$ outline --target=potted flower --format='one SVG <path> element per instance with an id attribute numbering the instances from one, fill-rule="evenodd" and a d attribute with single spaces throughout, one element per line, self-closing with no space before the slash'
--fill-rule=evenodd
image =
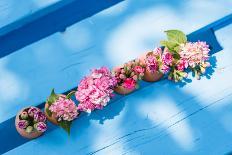
<path id="1" fill-rule="evenodd" d="M 168 78 L 177 82 L 187 77 L 188 73 L 187 75 L 186 69 L 189 68 L 193 71 L 194 75 L 199 79 L 201 74 L 205 72 L 206 67 L 208 67 L 211 65 L 207 61 L 209 57 L 208 54 L 210 50 L 208 45 L 204 42 L 200 42 L 200 41 L 194 43 L 190 42 L 187 41 L 187 37 L 186 36 L 182 31 L 176 30 L 169 30 L 164 32 L 166 32 L 168 39 L 169 40 L 163 41 L 161 41 L 161 45 L 165 46 L 165 49 L 163 54 L 162 57 L 163 64 L 167 66 L 170 69 L 169 72 Z"/>
<path id="2" fill-rule="evenodd" d="M 189 42 L 185 44 L 181 44 L 180 46 L 180 50 L 179 55 L 180 53 L 181 60 L 183 60 L 187 62 L 187 66 L 192 70 L 194 76 L 198 79 L 200 79 L 200 75 L 205 73 L 206 68 L 210 66 L 210 63 L 208 62 L 209 58 L 209 51 L 210 53 L 209 45 L 206 44 L 206 42 L 199 41 L 197 42 Z"/>
<path id="3" fill-rule="evenodd" d="M 72 121 L 79 115 L 79 113 L 77 109 L 77 107 L 73 100 L 71 100 L 71 96 L 75 93 L 74 91 L 70 92 L 67 96 L 65 95 L 59 95 L 54 92 L 54 89 L 53 89 L 50 96 L 49 96 L 45 105 L 45 114 L 48 120 L 52 122 L 53 124 L 58 125 L 64 129 L 69 135 Z"/>
<path id="4" fill-rule="evenodd" d="M 109 69 L 105 67 L 101 67 L 100 69 L 95 69 L 91 71 L 91 74 L 85 77 L 81 81 L 79 85 L 75 94 L 77 102 L 78 101 L 79 101 L 78 108 L 78 110 L 83 111 L 90 113 L 94 110 L 97 109 L 101 109 L 105 106 L 107 105 L 113 95 L 113 89 L 115 86 L 117 81 L 116 80 Z"/>
<path id="5" fill-rule="evenodd" d="M 39 108 L 35 107 L 30 107 L 22 109 L 16 116 L 15 121 L 15 123 L 16 129 L 20 135 L 26 138 L 32 139 L 40 136 L 44 132 L 45 132 L 47 128 L 46 123 L 46 118 L 44 114 Z"/>
<path id="6" fill-rule="evenodd" d="M 119 94 L 126 95 L 124 94 L 128 94 L 132 92 L 137 88 L 138 88 L 138 81 L 141 80 L 144 76 L 145 68 L 144 64 L 138 59 L 134 59 L 136 60 L 128 61 L 130 62 L 124 64 L 124 66 L 115 68 L 113 71 L 113 73 L 117 81 L 117 85 L 114 90 Z"/>
<path id="7" fill-rule="evenodd" d="M 146 67 L 143 80 L 150 82 L 154 82 L 159 80 L 163 77 L 163 73 L 162 69 L 163 65 L 162 60 L 162 49 L 160 48 L 156 48 L 155 50 L 147 53 L 145 57 L 144 57 L 142 61 L 143 61 Z"/>

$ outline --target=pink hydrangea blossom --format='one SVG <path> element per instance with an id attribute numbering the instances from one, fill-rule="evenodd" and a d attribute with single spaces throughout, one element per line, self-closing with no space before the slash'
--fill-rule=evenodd
<path id="1" fill-rule="evenodd" d="M 117 82 L 116 78 L 114 77 L 108 68 L 104 67 L 103 67 L 99 69 L 94 69 L 89 76 L 85 77 L 80 83 L 78 86 L 78 90 L 75 94 L 76 98 L 80 103 L 78 105 L 78 110 L 89 112 L 93 111 L 95 109 L 100 109 L 104 107 L 102 106 L 106 106 L 113 94 L 113 89 Z"/>
<path id="2" fill-rule="evenodd" d="M 209 59 L 209 52 L 210 50 L 208 45 L 204 42 L 199 41 L 197 42 L 189 42 L 180 46 L 180 53 L 179 53 L 181 58 L 186 60 L 188 61 L 188 65 L 193 68 L 196 66 L 201 64 L 202 63 L 203 63 Z"/>
<path id="3" fill-rule="evenodd" d="M 125 79 L 122 85 L 124 88 L 130 89 L 134 89 L 136 86 L 136 80 L 132 78 L 128 78 L 126 79 Z"/>
<path id="4" fill-rule="evenodd" d="M 74 102 L 70 99 L 68 99 L 62 96 L 60 96 L 57 101 L 53 103 L 49 108 L 50 111 L 55 114 L 55 117 L 58 118 L 58 121 L 66 120 L 67 121 L 71 121 L 76 118 L 78 114 L 77 109 L 77 107 Z"/>

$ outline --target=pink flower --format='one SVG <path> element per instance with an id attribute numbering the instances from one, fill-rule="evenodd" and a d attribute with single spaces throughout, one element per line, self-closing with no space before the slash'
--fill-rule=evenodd
<path id="1" fill-rule="evenodd" d="M 78 114 L 77 110 L 77 106 L 75 104 L 71 99 L 66 99 L 65 97 L 61 97 L 60 95 L 59 99 L 50 106 L 49 109 L 54 115 L 55 113 L 55 117 L 58 118 L 58 121 L 67 120 L 67 121 L 71 121 L 76 118 Z"/>
<path id="2" fill-rule="evenodd" d="M 166 65 L 171 65 L 173 60 L 173 57 L 171 53 L 169 52 L 165 52 L 164 54 L 163 52 L 162 58 L 162 62 Z"/>
<path id="3" fill-rule="evenodd" d="M 101 109 L 105 106 L 106 106 L 112 96 L 113 90 L 113 89 L 117 83 L 117 79 L 113 76 L 109 69 L 105 68 L 107 67 L 103 67 L 99 69 L 94 69 L 89 76 L 85 77 L 80 83 L 78 86 L 78 90 L 75 94 L 76 98 L 80 103 L 78 105 L 78 110 L 89 112 L 93 111 L 95 109 Z M 117 69 L 115 74 L 120 74 L 121 70 Z"/>
<path id="4" fill-rule="evenodd" d="M 37 122 L 45 122 L 46 121 L 46 117 L 44 113 L 40 111 L 34 114 L 34 120 Z"/>
<path id="5" fill-rule="evenodd" d="M 180 55 L 181 59 L 183 59 L 187 60 L 189 66 L 193 68 L 196 66 L 201 64 L 208 60 L 209 56 L 209 52 L 210 50 L 208 45 L 204 42 L 199 41 L 197 42 L 193 42 L 195 43 L 189 42 L 185 44 L 182 44 L 180 47 Z"/>
<path id="6" fill-rule="evenodd" d="M 184 68 L 185 70 L 188 66 L 188 62 L 185 60 L 179 60 L 176 67 L 178 69 L 176 70 L 183 71 L 184 71 Z"/>
<path id="7" fill-rule="evenodd" d="M 155 55 L 160 56 L 162 54 L 162 50 L 159 46 L 158 48 L 155 48 L 153 52 L 154 54 Z"/>
<path id="8" fill-rule="evenodd" d="M 43 122 L 39 122 L 34 125 L 36 130 L 40 132 L 45 132 L 47 129 L 47 125 Z"/>
<path id="9" fill-rule="evenodd" d="M 153 72 L 158 71 L 159 67 L 158 61 L 154 55 L 149 55 L 147 56 L 146 57 L 145 61 L 146 65 L 146 69 L 150 72 Z"/>
<path id="10" fill-rule="evenodd" d="M 34 107 L 30 107 L 28 110 L 28 114 L 30 117 L 34 117 L 34 114 L 40 111 L 38 108 Z"/>
<path id="11" fill-rule="evenodd" d="M 27 120 L 19 120 L 18 124 L 17 124 L 20 129 L 25 129 L 29 124 Z"/>
<path id="12" fill-rule="evenodd" d="M 170 71 L 170 67 L 164 64 L 161 66 L 161 71 L 165 74 L 169 72 Z"/>
<path id="13" fill-rule="evenodd" d="M 123 84 L 121 85 L 125 88 L 130 89 L 134 89 L 136 85 L 136 81 L 132 78 L 129 78 L 125 79 Z"/>
<path id="14" fill-rule="evenodd" d="M 144 68 L 140 66 L 135 66 L 133 69 L 137 74 L 144 73 Z"/>

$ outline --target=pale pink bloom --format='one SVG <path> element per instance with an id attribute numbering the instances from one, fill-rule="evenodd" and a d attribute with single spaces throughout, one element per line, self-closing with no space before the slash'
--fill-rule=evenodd
<path id="1" fill-rule="evenodd" d="M 92 70 L 91 74 L 83 79 L 78 86 L 78 90 L 75 94 L 76 98 L 80 103 L 78 105 L 78 110 L 89 112 L 93 111 L 95 109 L 102 109 L 104 105 L 105 107 L 112 97 L 113 89 L 117 83 L 117 79 L 113 76 L 109 69 L 105 68 L 107 67 L 103 67 L 101 68 Z M 117 69 L 116 70 L 116 74 L 120 73 L 122 71 Z"/>
<path id="2" fill-rule="evenodd" d="M 144 73 L 144 68 L 140 66 L 135 66 L 133 69 L 137 74 Z"/>
<path id="3" fill-rule="evenodd" d="M 49 108 L 50 111 L 55 114 L 55 117 L 58 118 L 58 121 L 67 120 L 67 121 L 71 121 L 76 118 L 78 114 L 77 110 L 77 106 L 75 104 L 71 99 L 66 99 L 68 98 L 62 97 L 60 96 L 57 101 L 52 104 Z"/>
<path id="4" fill-rule="evenodd" d="M 157 49 L 156 47 L 153 51 L 154 55 L 160 56 L 162 54 L 162 50 L 159 46 Z"/>
<path id="5" fill-rule="evenodd" d="M 193 42 L 195 43 L 189 42 L 185 44 L 182 44 L 180 47 L 180 55 L 181 59 L 183 59 L 187 60 L 190 67 L 194 68 L 194 67 L 203 63 L 209 59 L 209 52 L 210 50 L 208 45 L 204 42 L 199 41 L 197 42 Z"/>

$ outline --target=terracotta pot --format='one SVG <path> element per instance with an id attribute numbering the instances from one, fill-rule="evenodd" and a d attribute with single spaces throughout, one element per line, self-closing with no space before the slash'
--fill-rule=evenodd
<path id="1" fill-rule="evenodd" d="M 135 89 L 136 88 L 132 89 L 129 89 L 125 88 L 122 86 L 117 86 L 114 90 L 115 92 L 119 94 L 124 95 L 128 94 L 134 91 Z"/>
<path id="2" fill-rule="evenodd" d="M 147 70 L 146 69 L 143 80 L 149 82 L 154 82 L 159 80 L 163 77 L 163 73 L 162 73 L 158 71 L 154 72 L 150 72 Z"/>
<path id="3" fill-rule="evenodd" d="M 47 104 L 46 102 L 44 111 L 46 118 L 47 116 L 47 120 L 51 122 L 55 125 L 58 125 L 58 123 L 57 119 L 53 113 L 52 116 L 49 116 L 46 110 L 49 106 L 48 102 Z"/>
<path id="4" fill-rule="evenodd" d="M 25 110 L 29 108 L 29 107 L 23 109 L 16 115 L 15 122 L 15 126 L 18 133 L 22 136 L 29 139 L 33 139 L 38 137 L 42 135 L 44 133 L 42 132 L 35 131 L 35 130 L 30 133 L 27 133 L 25 129 L 22 129 L 17 126 L 19 125 L 17 125 L 20 120 L 19 116 L 20 116 L 21 113 Z M 37 107 L 33 107 L 35 108 L 39 109 Z"/>

